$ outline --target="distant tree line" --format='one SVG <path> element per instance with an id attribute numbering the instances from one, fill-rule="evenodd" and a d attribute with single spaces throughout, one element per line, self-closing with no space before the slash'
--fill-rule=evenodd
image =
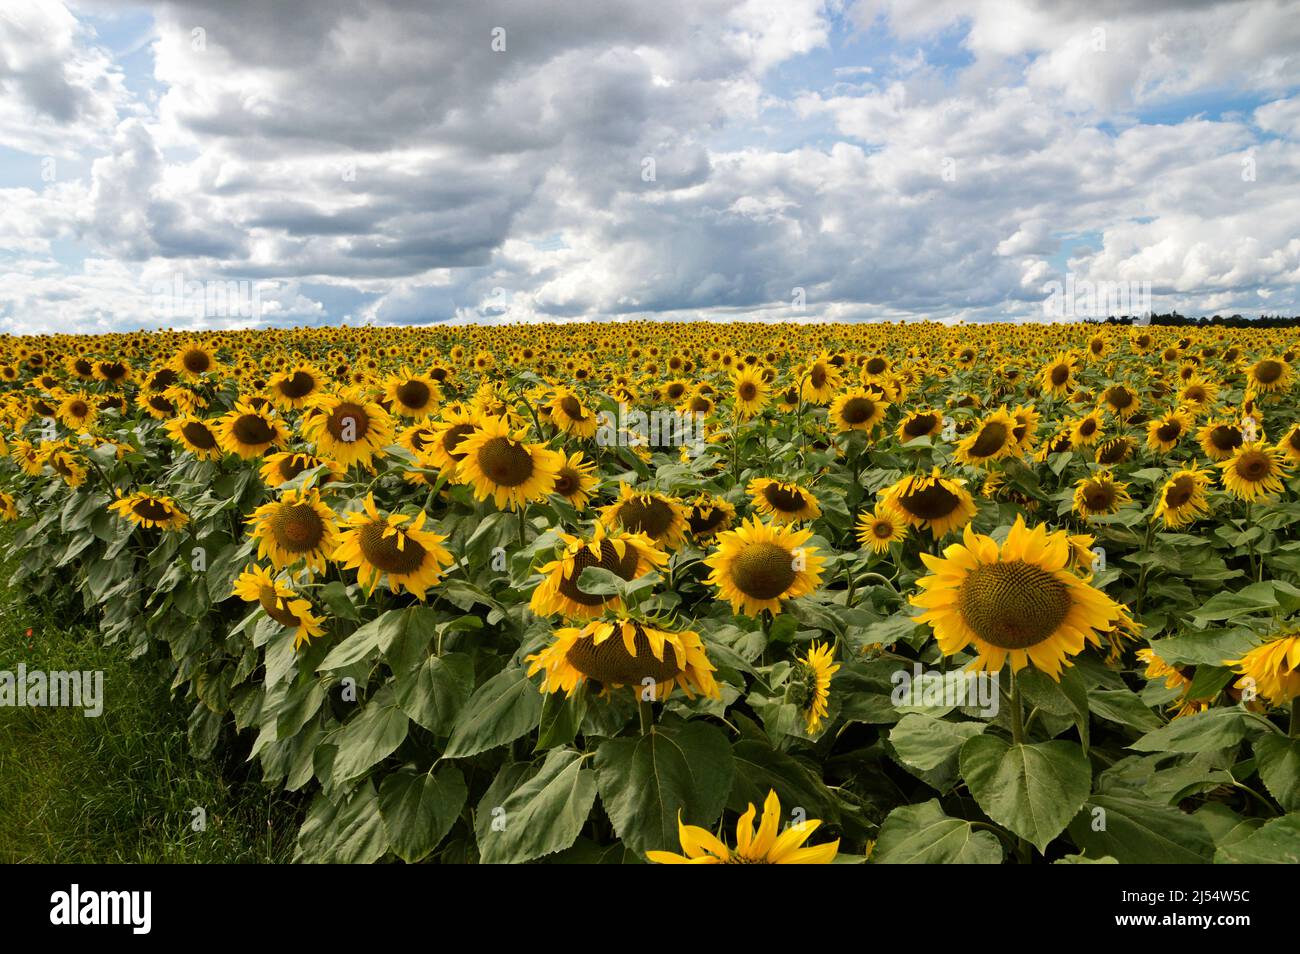
<path id="1" fill-rule="evenodd" d="M 1127 325 L 1146 323 L 1155 326 L 1219 326 L 1232 328 L 1241 327 L 1261 327 L 1268 328 L 1300 326 L 1300 316 L 1268 315 L 1260 315 L 1255 318 L 1250 318 L 1237 314 L 1226 316 L 1219 315 L 1195 317 L 1185 316 L 1176 312 L 1165 314 L 1152 314 L 1148 323 L 1132 316 L 1109 317 L 1104 320 L 1090 319 L 1085 322 L 1091 324 Z"/>

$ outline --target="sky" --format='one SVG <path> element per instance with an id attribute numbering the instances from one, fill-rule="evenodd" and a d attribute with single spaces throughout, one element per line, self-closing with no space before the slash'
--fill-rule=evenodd
<path id="1" fill-rule="evenodd" d="M 1102 314 L 1116 301 L 1191 314 L 1300 314 L 1300 1 L 1092 0 L 471 0 L 164 0 L 0 0 L 0 333 L 209 328 L 664 319 L 1035 321 Z"/>

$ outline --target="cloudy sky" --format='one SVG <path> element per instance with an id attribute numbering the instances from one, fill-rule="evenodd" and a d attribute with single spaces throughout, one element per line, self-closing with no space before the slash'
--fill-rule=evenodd
<path id="1" fill-rule="evenodd" d="M 825 320 L 1041 318 L 1051 281 L 1151 283 L 1153 308 L 1195 314 L 1300 313 L 1300 1 L 1092 0 L 460 0 L 165 0 L 4 0 L 0 5 L 0 331 L 98 332 L 125 328 L 701 317 Z M 222 309 L 203 290 L 239 281 L 248 292 Z"/>

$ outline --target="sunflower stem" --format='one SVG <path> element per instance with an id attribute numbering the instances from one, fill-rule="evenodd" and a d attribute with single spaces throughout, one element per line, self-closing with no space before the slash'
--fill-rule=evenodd
<path id="1" fill-rule="evenodd" d="M 1025 728 L 1020 686 L 1016 672 L 1012 668 L 1010 678 L 1011 685 L 1010 714 L 1013 743 L 1019 745 L 1024 743 Z"/>
<path id="2" fill-rule="evenodd" d="M 1291 704 L 1289 727 L 1289 735 L 1293 738 L 1300 738 L 1300 695 L 1292 699 Z"/>
<path id="3" fill-rule="evenodd" d="M 640 725 L 640 731 L 643 736 L 652 732 L 654 724 L 653 703 L 641 696 L 639 699 L 638 706 Z"/>

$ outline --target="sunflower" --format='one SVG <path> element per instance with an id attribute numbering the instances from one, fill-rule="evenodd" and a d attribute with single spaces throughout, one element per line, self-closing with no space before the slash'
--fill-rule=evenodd
<path id="1" fill-rule="evenodd" d="M 1239 499 L 1253 501 L 1261 497 L 1280 493 L 1283 489 L 1282 479 L 1287 476 L 1292 466 L 1281 450 L 1257 441 L 1243 444 L 1233 452 L 1231 458 L 1218 464 L 1223 473 L 1221 478 L 1226 490 Z"/>
<path id="2" fill-rule="evenodd" d="M 527 675 L 545 672 L 540 691 L 547 693 L 562 691 L 571 696 L 583 682 L 590 679 L 599 684 L 602 691 L 627 686 L 638 695 L 653 682 L 655 700 L 666 700 L 677 685 L 692 699 L 697 692 L 709 698 L 720 699 L 720 691 L 713 675 L 715 668 L 708 658 L 701 637 L 693 631 L 671 632 L 654 628 L 638 620 L 619 618 L 614 620 L 592 620 L 580 628 L 563 628 L 556 631 L 550 645 L 525 660 L 531 664 Z"/>
<path id="3" fill-rule="evenodd" d="M 1278 445 L 1279 449 L 1283 451 L 1291 461 L 1295 462 L 1300 461 L 1300 424 L 1296 424 L 1291 427 L 1280 441 Z"/>
<path id="4" fill-rule="evenodd" d="M 1037 432 L 1040 422 L 1040 415 L 1034 406 L 1030 404 L 1017 406 L 1010 414 L 1016 423 L 1011 435 L 1022 452 L 1028 453 L 1032 448 L 1037 438 Z"/>
<path id="5" fill-rule="evenodd" d="M 585 509 L 598 482 L 595 463 L 586 461 L 581 452 L 575 452 L 566 459 L 561 451 L 560 456 L 562 462 L 559 467 L 553 493 L 566 499 L 576 510 L 581 511 Z"/>
<path id="6" fill-rule="evenodd" d="M 1210 475 L 1193 467 L 1177 471 L 1160 489 L 1153 519 L 1162 519 L 1166 528 L 1177 529 L 1188 525 L 1201 516 L 1208 514 L 1209 506 L 1206 491 L 1210 482 Z"/>
<path id="7" fill-rule="evenodd" d="M 52 447 L 42 453 L 42 462 L 50 467 L 61 477 L 68 486 L 74 489 L 80 487 L 85 481 L 87 470 L 75 453 L 64 447 Z"/>
<path id="8" fill-rule="evenodd" d="M 1292 373 L 1290 366 L 1287 361 L 1279 357 L 1267 357 L 1259 360 L 1247 370 L 1247 379 L 1251 391 L 1268 392 L 1283 390 L 1289 386 Z"/>
<path id="9" fill-rule="evenodd" d="M 479 420 L 476 414 L 461 405 L 443 407 L 441 420 L 432 425 L 434 432 L 434 439 L 424 450 L 438 469 L 453 475 L 457 472 L 458 465 L 466 456 L 461 444 L 466 438 L 478 430 Z"/>
<path id="10" fill-rule="evenodd" d="M 491 496 L 498 509 L 517 510 L 531 501 L 543 499 L 555 490 L 560 467 L 565 461 L 563 454 L 547 449 L 543 444 L 526 444 L 524 431 L 512 432 L 504 418 L 483 418 L 480 427 L 459 443 L 456 450 L 464 454 L 457 471 L 459 479 L 473 488 L 475 499 L 484 500 Z"/>
<path id="11" fill-rule="evenodd" d="M 805 368 L 800 369 L 799 375 L 802 381 L 801 396 L 804 402 L 820 405 L 829 403 L 841 384 L 841 375 L 839 369 L 831 361 L 828 355 L 824 352 Z"/>
<path id="12" fill-rule="evenodd" d="M 1018 443 L 1014 435 L 1018 423 L 1004 408 L 991 413 L 981 421 L 971 434 L 959 443 L 954 453 L 954 458 L 962 463 L 974 466 L 982 466 L 1015 454 L 1018 448 Z"/>
<path id="13" fill-rule="evenodd" d="M 1077 481 L 1073 499 L 1073 510 L 1085 520 L 1089 520 L 1094 516 L 1114 514 L 1124 505 L 1131 502 L 1131 497 L 1127 492 L 1128 484 L 1116 481 L 1110 471 L 1101 471 Z"/>
<path id="14" fill-rule="evenodd" d="M 266 389 L 273 403 L 284 410 L 302 408 L 319 393 L 323 385 L 323 377 L 319 371 L 309 363 L 299 363 L 272 375 L 267 384 Z"/>
<path id="15" fill-rule="evenodd" d="M 538 616 L 561 615 L 569 619 L 587 619 L 601 614 L 607 609 L 622 610 L 622 601 L 617 595 L 605 596 L 586 593 L 578 584 L 584 570 L 592 566 L 603 567 L 628 582 L 666 565 L 668 557 L 643 533 L 608 532 L 598 521 L 590 538 L 582 538 L 562 533 L 558 534 L 564 546 L 555 559 L 539 568 L 544 578 L 533 592 L 529 607 Z"/>
<path id="16" fill-rule="evenodd" d="M 882 491 L 881 502 L 897 512 L 911 526 L 929 530 L 934 538 L 938 539 L 950 532 L 966 525 L 977 514 L 977 508 L 962 478 L 942 477 L 936 466 L 930 476 L 916 475 L 905 477 Z"/>
<path id="17" fill-rule="evenodd" d="M 278 452 L 267 457 L 259 471 L 262 481 L 269 487 L 278 487 L 294 479 L 302 473 L 322 466 L 327 469 L 322 479 L 323 484 L 340 479 L 345 475 L 345 467 L 334 461 L 303 452 Z"/>
<path id="18" fill-rule="evenodd" d="M 585 439 L 593 438 L 597 429 L 597 419 L 595 414 L 583 404 L 576 392 L 569 388 L 561 387 L 556 389 L 548 408 L 551 421 L 564 433 Z"/>
<path id="19" fill-rule="evenodd" d="M 1029 530 L 1019 516 L 1001 547 L 993 538 L 965 529 L 963 544 L 951 544 L 941 557 L 920 553 L 931 574 L 916 582 L 922 591 L 909 601 L 924 610 L 914 619 L 931 625 L 942 653 L 951 657 L 970 644 L 978 654 L 969 668 L 999 672 L 1008 658 L 1014 673 L 1030 663 L 1059 682 L 1062 665 L 1083 650 L 1086 641 L 1100 647 L 1100 634 L 1109 632 L 1120 617 L 1122 607 L 1069 568 L 1073 548 L 1066 532 L 1049 532 L 1044 524 Z"/>
<path id="20" fill-rule="evenodd" d="M 216 460 L 222 456 L 222 448 L 210 422 L 191 414 L 185 414 L 166 422 L 164 428 L 171 439 L 199 460 Z"/>
<path id="21" fill-rule="evenodd" d="M 1100 411 L 1094 411 L 1075 420 L 1071 425 L 1071 442 L 1074 447 L 1091 447 L 1101 439 L 1103 428 L 1103 417 Z"/>
<path id="22" fill-rule="evenodd" d="M 19 513 L 15 499 L 10 493 L 4 491 L 0 491 L 0 520 L 7 522 L 11 522 L 18 519 Z"/>
<path id="23" fill-rule="evenodd" d="M 736 508 L 723 498 L 705 493 L 701 493 L 691 501 L 687 519 L 688 527 L 692 536 L 697 540 L 708 540 L 718 533 L 730 529 L 736 518 Z"/>
<path id="24" fill-rule="evenodd" d="M 828 412 L 829 420 L 839 434 L 857 430 L 870 433 L 883 421 L 886 411 L 890 405 L 873 389 L 859 388 L 850 389 L 839 395 L 832 403 Z"/>
<path id="25" fill-rule="evenodd" d="M 73 430 L 80 430 L 90 428 L 94 423 L 98 410 L 96 406 L 87 395 L 79 393 L 69 395 L 62 400 L 57 410 L 57 417 L 65 426 Z"/>
<path id="26" fill-rule="evenodd" d="M 765 478 L 752 479 L 745 490 L 751 497 L 751 506 L 756 513 L 770 517 L 775 524 L 788 524 L 815 520 L 822 515 L 818 500 L 810 491 L 800 488 L 797 484 Z"/>
<path id="27" fill-rule="evenodd" d="M 268 448 L 284 446 L 288 439 L 288 434 L 282 421 L 269 409 L 258 409 L 248 402 L 239 401 L 231 411 L 217 420 L 217 438 L 224 452 L 235 454 L 246 460 L 261 456 Z"/>
<path id="28" fill-rule="evenodd" d="M 1192 684 L 1191 672 L 1181 668 L 1170 665 L 1149 648 L 1137 650 L 1136 658 L 1146 666 L 1144 676 L 1149 682 L 1162 678 L 1167 689 L 1185 690 Z"/>
<path id="29" fill-rule="evenodd" d="M 816 546 L 805 546 L 813 534 L 808 530 L 797 531 L 789 527 L 761 523 L 757 518 L 749 518 L 737 529 L 718 534 L 718 548 L 704 561 L 712 570 L 707 582 L 718 589 L 718 597 L 730 602 L 734 613 L 756 617 L 764 608 L 776 616 L 781 612 L 781 600 L 794 599 L 808 594 L 820 584 L 824 559 L 818 554 Z"/>
<path id="30" fill-rule="evenodd" d="M 1127 420 L 1137 412 L 1141 405 L 1140 397 L 1133 389 L 1123 384 L 1115 384 L 1108 387 L 1102 392 L 1101 400 L 1105 408 L 1122 420 Z"/>
<path id="31" fill-rule="evenodd" d="M 903 418 L 896 431 L 898 441 L 904 444 L 922 437 L 934 436 L 942 430 L 944 421 L 941 413 L 932 409 L 918 409 L 910 412 Z"/>
<path id="32" fill-rule="evenodd" d="M 320 395 L 309 402 L 301 427 L 304 438 L 313 442 L 317 454 L 337 461 L 346 468 L 356 463 L 369 468 L 375 457 L 384 457 L 384 449 L 395 441 L 395 429 L 391 416 L 360 387 L 343 388 L 337 395 Z"/>
<path id="33" fill-rule="evenodd" d="M 1182 407 L 1197 416 L 1206 411 L 1215 401 L 1219 392 L 1219 385 L 1199 375 L 1192 375 L 1178 392 L 1178 399 Z"/>
<path id="34" fill-rule="evenodd" d="M 833 663 L 834 646 L 813 642 L 805 656 L 796 658 L 796 665 L 786 689 L 786 699 L 794 704 L 804 717 L 807 734 L 811 736 L 817 733 L 828 713 L 828 704 L 832 677 L 840 668 L 839 664 Z"/>
<path id="35" fill-rule="evenodd" d="M 1094 456 L 1095 462 L 1109 466 L 1122 463 L 1130 457 L 1135 449 L 1135 442 L 1130 438 L 1121 436 L 1107 440 L 1099 445 Z"/>
<path id="36" fill-rule="evenodd" d="M 338 543 L 336 515 L 332 509 L 321 501 L 318 490 L 313 488 L 306 491 L 286 490 L 278 500 L 259 506 L 247 521 L 252 535 L 259 543 L 258 558 L 269 557 L 275 569 L 282 569 L 303 560 L 310 571 L 321 571 Z"/>
<path id="37" fill-rule="evenodd" d="M 784 832 L 779 833 L 782 815 L 779 799 L 773 789 L 767 797 L 761 822 L 756 834 L 753 826 L 756 810 L 752 802 L 737 824 L 736 847 L 734 851 L 706 829 L 683 824 L 679 816 L 679 842 L 684 855 L 666 851 L 647 851 L 648 860 L 663 864 L 831 864 L 838 853 L 839 840 L 805 848 L 805 843 L 821 824 L 821 820 L 811 819 L 791 824 Z"/>
<path id="38" fill-rule="evenodd" d="M 30 441 L 20 439 L 14 441 L 9 451 L 9 455 L 15 462 L 23 473 L 29 476 L 39 476 L 43 470 L 42 451 Z"/>
<path id="39" fill-rule="evenodd" d="M 406 515 L 396 514 L 380 515 L 372 493 L 367 493 L 363 511 L 348 514 L 331 559 L 347 569 L 358 569 L 358 582 L 369 592 L 378 584 L 381 576 L 386 577 L 391 593 L 404 589 L 423 603 L 428 588 L 436 584 L 446 568 L 454 562 L 452 555 L 442 546 L 445 536 L 423 529 L 427 516 L 423 510 L 413 519 Z"/>
<path id="40" fill-rule="evenodd" d="M 201 344 L 193 343 L 181 348 L 167 364 L 168 368 L 191 379 L 195 379 L 208 372 L 218 372 L 219 368 L 215 354 Z"/>
<path id="41" fill-rule="evenodd" d="M 1047 393 L 1054 396 L 1064 396 L 1074 385 L 1073 378 L 1077 362 L 1075 357 L 1067 353 L 1057 355 L 1043 370 L 1041 375 L 1042 389 Z"/>
<path id="42" fill-rule="evenodd" d="M 730 373 L 730 378 L 733 386 L 734 404 L 737 415 L 742 419 L 748 419 L 756 416 L 762 412 L 768 401 L 768 385 L 759 369 L 747 366 Z"/>
<path id="43" fill-rule="evenodd" d="M 122 496 L 118 490 L 118 499 L 107 506 L 109 510 L 138 525 L 147 528 L 157 527 L 167 530 L 177 530 L 188 524 L 188 517 L 171 497 L 155 495 L 145 491 L 137 491 L 127 496 Z"/>
<path id="44" fill-rule="evenodd" d="M 668 549 L 676 549 L 684 542 L 688 515 L 685 507 L 677 498 L 650 491 L 635 490 L 629 485 L 620 482 L 618 501 L 601 509 L 601 520 L 608 527 L 619 527 L 630 533 L 645 533 L 657 546 Z"/>
<path id="45" fill-rule="evenodd" d="M 1225 665 L 1234 667 L 1242 676 L 1234 685 L 1239 690 L 1253 689 L 1273 706 L 1282 706 L 1300 696 L 1300 635 L 1289 633 L 1271 639 L 1246 653 L 1241 659 L 1224 661 Z"/>
<path id="46" fill-rule="evenodd" d="M 1166 454 L 1171 451 L 1191 425 L 1191 420 L 1185 411 L 1172 411 L 1150 421 L 1147 426 L 1147 445 L 1150 450 Z"/>
<path id="47" fill-rule="evenodd" d="M 1212 461 L 1219 462 L 1229 460 L 1237 449 L 1241 447 L 1244 441 L 1242 429 L 1231 421 L 1209 421 L 1198 430 L 1197 439 L 1203 451 Z"/>
<path id="48" fill-rule="evenodd" d="M 909 524 L 896 509 L 884 503 L 879 503 L 873 513 L 864 513 L 859 516 L 856 528 L 858 541 L 862 547 L 869 548 L 878 554 L 887 552 L 891 544 L 903 541 L 906 537 Z"/>
<path id="49" fill-rule="evenodd" d="M 232 593 L 248 602 L 257 602 L 268 616 L 286 628 L 294 630 L 294 646 L 295 650 L 324 633 L 325 618 L 314 616 L 310 602 L 300 596 L 287 584 L 275 578 L 273 574 L 265 568 L 257 565 L 249 565 L 235 581 Z"/>
<path id="50" fill-rule="evenodd" d="M 390 376 L 385 383 L 384 395 L 390 405 L 400 417 L 417 420 L 423 419 L 434 413 L 438 394 L 438 386 L 434 380 L 426 375 L 418 374 L 404 368 L 400 373 Z"/>

